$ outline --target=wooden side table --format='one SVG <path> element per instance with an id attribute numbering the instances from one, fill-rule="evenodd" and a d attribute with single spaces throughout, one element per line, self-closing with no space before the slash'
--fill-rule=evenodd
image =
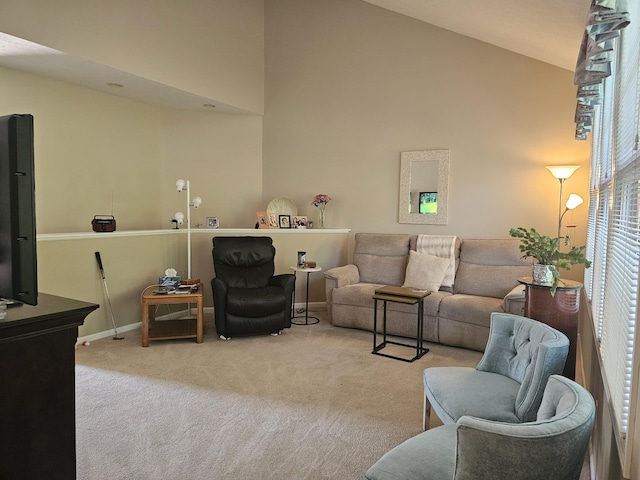
<path id="1" fill-rule="evenodd" d="M 411 288 L 392 286 L 385 286 L 375 290 L 373 297 L 374 303 L 373 354 L 408 362 L 412 362 L 424 356 L 430 349 L 424 348 L 423 341 L 423 301 L 431 292 L 427 290 L 415 290 Z M 415 357 L 408 359 L 380 352 L 387 344 L 391 344 L 406 347 L 413 348 L 413 345 L 387 340 L 387 333 L 386 329 L 387 321 L 387 302 L 393 302 L 411 305 L 418 304 L 417 313 L 416 342 L 415 348 L 416 352 Z M 377 303 L 379 300 L 383 302 L 383 320 L 382 333 L 383 339 L 381 343 L 377 345 Z"/>
<path id="2" fill-rule="evenodd" d="M 570 341 L 569 351 L 563 373 L 566 378 L 575 379 L 576 352 L 577 343 L 578 315 L 580 303 L 580 291 L 582 283 L 570 280 L 562 279 L 557 288 L 555 296 L 551 296 L 550 287 L 533 284 L 533 277 L 522 277 L 517 280 L 525 286 L 525 301 L 524 316 L 540 321 L 564 333 Z"/>
<path id="3" fill-rule="evenodd" d="M 203 343 L 203 300 L 202 285 L 199 285 L 197 291 L 193 293 L 161 294 L 152 293 L 158 287 L 149 287 L 144 290 L 142 297 L 142 347 L 148 347 L 150 340 L 173 339 L 196 338 L 197 343 Z M 197 318 L 165 320 L 155 321 L 155 306 L 168 304 L 197 304 Z"/>

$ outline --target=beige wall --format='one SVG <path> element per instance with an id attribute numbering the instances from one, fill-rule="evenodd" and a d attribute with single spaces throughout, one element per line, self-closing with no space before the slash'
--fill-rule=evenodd
<path id="1" fill-rule="evenodd" d="M 34 114 L 37 233 L 90 232 L 93 215 L 111 213 L 111 198 L 118 230 L 142 230 L 172 227 L 170 221 L 176 211 L 186 212 L 186 194 L 178 194 L 174 184 L 178 178 L 190 179 L 192 194 L 203 197 L 201 209 L 192 209 L 192 224 L 204 223 L 207 216 L 218 216 L 226 227 L 251 228 L 255 223 L 255 212 L 261 208 L 261 139 L 262 117 L 249 115 L 185 112 L 162 109 L 38 76 L 0 67 L 0 91 L 11 93 L 0 97 L 0 114 L 29 113 Z"/>
<path id="2" fill-rule="evenodd" d="M 95 255 L 96 250 L 100 253 L 104 268 L 115 321 L 118 328 L 141 322 L 141 293 L 146 286 L 155 284 L 167 265 L 180 265 L 184 260 L 186 245 L 183 235 L 173 234 L 135 236 L 104 235 L 81 239 L 61 240 L 52 239 L 38 241 L 38 284 L 40 292 L 67 297 L 99 304 L 100 308 L 89 315 L 79 330 L 79 335 L 84 336 L 112 330 L 112 321 Z"/>
<path id="3" fill-rule="evenodd" d="M 206 225 L 206 217 L 218 217 L 222 228 L 252 228 L 256 221 L 256 212 L 265 208 L 262 202 L 262 116 L 200 113 L 173 111 L 162 111 L 162 158 L 163 219 L 168 220 L 179 210 L 186 214 L 186 193 L 178 194 L 174 182 L 180 178 L 191 181 L 191 197 L 200 196 L 203 202 L 199 209 L 191 209 L 192 226 L 199 224 Z"/>
<path id="4" fill-rule="evenodd" d="M 250 112 L 262 113 L 264 90 L 263 57 L 264 53 L 263 18 L 264 0 L 159 0 L 113 0 L 106 2 L 79 0 L 52 1 L 48 0 L 2 0 L 0 19 L 0 31 L 58 50 L 201 96 L 214 99 Z"/>
<path id="5" fill-rule="evenodd" d="M 269 235 L 273 240 L 273 244 L 276 249 L 275 268 L 276 274 L 294 273 L 289 268 L 297 263 L 297 251 L 307 251 L 307 260 L 316 262 L 324 270 L 346 264 L 348 256 L 348 232 L 342 230 L 338 232 L 318 229 L 308 230 L 277 229 L 273 230 L 223 230 L 196 231 L 192 235 L 193 261 L 193 276 L 201 279 L 205 284 L 205 306 L 213 306 L 210 282 L 214 274 L 212 259 L 212 240 L 213 236 L 262 235 Z M 325 299 L 324 288 L 324 275 L 320 273 L 311 273 L 309 277 L 309 301 L 313 303 L 324 303 Z M 306 274 L 296 281 L 296 303 L 304 303 L 306 296 Z"/>
<path id="6" fill-rule="evenodd" d="M 40 292 L 101 304 L 100 308 L 89 315 L 79 331 L 79 336 L 84 337 L 112 330 L 112 321 L 103 285 L 94 252 L 100 252 L 116 325 L 120 329 L 141 322 L 141 294 L 145 288 L 156 283 L 165 270 L 171 266 L 186 278 L 187 240 L 186 231 L 166 230 L 123 232 L 108 234 L 41 235 L 38 244 L 38 279 Z M 296 264 L 298 250 L 308 251 L 307 260 L 315 260 L 324 270 L 347 263 L 347 231 L 248 230 L 232 229 L 211 230 L 197 229 L 192 232 L 192 277 L 201 279 L 205 308 L 213 305 L 210 282 L 214 274 L 211 251 L 213 236 L 246 235 L 268 235 L 272 237 L 276 251 L 275 274 L 292 273 L 289 267 Z M 324 277 L 320 272 L 309 276 L 309 299 L 311 303 L 324 302 Z M 296 303 L 303 303 L 306 298 L 306 277 L 296 282 Z M 172 312 L 180 311 L 183 306 L 172 306 Z M 164 309 L 159 315 L 170 313 Z"/>
<path id="7" fill-rule="evenodd" d="M 162 172 L 156 165 L 160 156 L 161 125 L 161 111 L 157 109 L 109 95 L 9 69 L 0 67 L 0 90 L 7 93 L 0 96 L 0 114 L 29 113 L 34 116 L 34 134 L 37 228 L 38 233 L 91 231 L 90 222 L 95 214 L 110 214 L 112 202 L 119 229 L 138 229 L 159 228 L 161 224 L 161 213 L 156 206 L 162 195 L 160 180 Z"/>
<path id="8" fill-rule="evenodd" d="M 264 126 L 263 190 L 265 200 L 282 195 L 296 201 L 300 213 L 317 219 L 317 210 L 309 204 L 315 193 L 328 193 L 333 199 L 326 211 L 328 226 L 351 228 L 353 233 L 361 231 L 424 233 L 453 233 L 463 237 L 506 237 L 511 226 L 533 226 L 550 235 L 556 231 L 559 184 L 543 166 L 554 164 L 576 164 L 584 166 L 566 183 L 565 199 L 571 191 L 587 197 L 589 143 L 574 141 L 575 90 L 572 73 L 405 17 L 357 0 L 270 0 L 265 3 L 266 87 Z M 400 151 L 442 149 L 451 149 L 449 223 L 445 226 L 418 226 L 398 224 Z M 587 208 L 583 207 L 575 213 L 579 239 L 584 240 Z"/>
<path id="9" fill-rule="evenodd" d="M 161 109 L 0 67 L 0 114 L 31 113 L 35 115 L 38 233 L 89 231 L 92 215 L 109 212 L 112 194 L 119 231 L 166 227 L 174 212 L 185 208 L 184 196 L 175 193 L 175 178 L 190 179 L 193 194 L 203 197 L 203 207 L 194 213 L 193 223 L 203 223 L 206 216 L 219 216 L 223 227 L 247 227 L 255 222 L 254 214 L 277 195 L 294 199 L 301 214 L 317 220 L 317 210 L 309 204 L 315 193 L 329 193 L 333 198 L 327 209 L 328 226 L 352 228 L 349 242 L 356 231 L 448 233 L 477 238 L 504 237 L 511 226 L 533 226 L 551 235 L 556 230 L 558 183 L 543 167 L 554 163 L 583 165 L 566 184 L 565 193 L 587 194 L 589 143 L 573 140 L 575 96 L 571 73 L 355 0 L 208 0 L 117 2 L 3 0 L 0 31 L 253 112 L 263 115 L 192 114 Z M 93 252 L 102 252 L 118 325 L 139 322 L 139 293 L 169 265 L 185 270 L 185 235 L 172 233 L 138 237 L 100 236 L 79 240 L 49 240 L 38 243 L 40 285 L 45 292 L 100 303 L 103 307 L 90 315 L 79 333 L 87 335 L 112 328 Z M 451 149 L 450 220 L 447 226 L 398 225 L 400 151 Z M 581 333 L 587 378 L 600 405 L 596 445 L 598 478 L 620 478 L 616 450 L 602 405 L 606 405 L 593 342 L 583 319 Z M 302 244 L 326 268 L 347 261 L 343 240 L 276 235 L 284 250 L 295 252 Z M 207 283 L 211 274 L 209 231 L 194 234 L 194 274 Z M 584 206 L 566 217 L 566 223 L 577 224 L 577 241 L 583 243 L 587 214 Z M 312 278 L 311 301 L 321 301 L 321 277 Z M 295 260 L 289 257 L 279 260 L 280 270 Z M 580 271 L 566 276 L 580 280 Z"/>
<path id="10" fill-rule="evenodd" d="M 33 113 L 36 120 L 36 166 L 38 233 L 89 231 L 92 215 L 110 212 L 112 195 L 119 231 L 167 228 L 174 212 L 186 209 L 186 196 L 175 191 L 176 178 L 190 179 L 193 194 L 203 197 L 203 207 L 193 211 L 192 224 L 204 223 L 207 216 L 218 216 L 224 228 L 252 228 L 257 210 L 263 210 L 272 197 L 285 196 L 297 201 L 299 213 L 317 219 L 317 209 L 309 204 L 315 193 L 329 193 L 333 198 L 327 209 L 328 226 L 352 229 L 351 238 L 357 231 L 451 233 L 464 237 L 504 237 L 511 226 L 534 226 L 551 234 L 555 229 L 558 184 L 544 168 L 546 164 L 576 163 L 584 166 L 566 184 L 566 191 L 586 195 L 588 143 L 573 141 L 574 90 L 569 72 L 421 23 L 357 0 L 271 0 L 266 3 L 266 116 L 179 112 L 159 108 L 1 67 L 0 71 L 0 113 Z M 399 155 L 402 150 L 445 148 L 451 149 L 450 220 L 447 226 L 418 226 L 397 224 Z M 83 36 L 84 24 L 81 29 L 39 28 L 35 1 L 6 3 L 0 29 L 76 54 L 85 54 L 95 60 L 108 52 L 103 49 L 104 31 L 88 42 Z M 152 61 L 129 36 L 132 49 L 109 49 L 113 66 L 124 68 L 135 57 L 143 64 Z M 583 207 L 566 219 L 578 225 L 578 241 L 583 240 L 587 209 Z M 261 2 L 225 2 L 224 15 L 240 15 L 242 5 L 259 9 Z M 218 89 L 218 76 L 200 69 L 187 75 Z M 156 45 L 171 72 L 179 71 L 177 60 Z M 189 53 L 193 38 L 184 34 L 174 48 Z M 102 11 L 77 8 L 70 18 L 77 19 Z M 220 69 L 237 76 L 233 60 Z M 168 4 L 153 15 L 165 22 Z M 120 18 L 123 39 L 132 33 Z M 160 23 L 145 23 L 145 28 L 159 28 Z M 256 11 L 247 14 L 250 27 Z"/>
<path id="11" fill-rule="evenodd" d="M 118 232 L 163 229 L 171 233 L 170 220 L 176 211 L 186 212 L 186 193 L 178 194 L 175 187 L 176 178 L 190 179 L 193 196 L 200 195 L 204 202 L 200 209 L 192 209 L 192 225 L 204 224 L 206 216 L 218 216 L 225 227 L 252 228 L 256 221 L 255 212 L 261 208 L 261 140 L 262 116 L 183 112 L 162 109 L 34 75 L 0 67 L 0 91 L 8 93 L 0 96 L 0 114 L 29 113 L 34 114 L 37 233 L 41 235 L 86 231 L 91 238 L 38 241 L 39 291 L 99 303 L 103 307 L 91 314 L 80 331 L 81 337 L 110 330 L 112 326 L 94 253 L 99 250 L 103 256 L 117 325 L 137 324 L 140 320 L 140 294 L 145 286 L 155 283 L 167 267 L 174 267 L 186 277 L 186 236 L 183 231 L 174 235 L 123 236 L 92 233 L 90 222 L 95 214 L 110 214 L 112 196 Z M 212 306 L 208 284 L 211 267 L 211 235 L 201 231 L 201 236 L 194 236 L 194 275 L 203 277 L 207 306 Z"/>

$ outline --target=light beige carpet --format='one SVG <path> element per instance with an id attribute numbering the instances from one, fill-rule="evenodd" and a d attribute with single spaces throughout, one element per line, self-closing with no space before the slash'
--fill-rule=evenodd
<path id="1" fill-rule="evenodd" d="M 411 364 L 371 354 L 372 333 L 334 327 L 324 320 L 316 326 L 294 326 L 279 336 L 237 338 L 227 342 L 217 339 L 211 317 L 207 317 L 204 344 L 196 344 L 194 340 L 153 341 L 148 348 L 141 348 L 141 332 L 126 332 L 124 340 L 103 339 L 76 350 L 77 468 L 79 480 L 120 479 L 358 479 L 385 452 L 422 430 L 422 369 L 437 365 L 476 365 L 481 353 L 431 344 L 429 354 Z M 411 357 L 411 349 L 399 349 Z"/>

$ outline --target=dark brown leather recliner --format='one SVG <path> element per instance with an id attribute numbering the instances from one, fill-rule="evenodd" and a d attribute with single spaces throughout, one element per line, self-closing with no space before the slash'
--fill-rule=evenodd
<path id="1" fill-rule="evenodd" d="M 294 274 L 274 275 L 274 264 L 275 250 L 270 237 L 214 237 L 212 251 L 215 275 L 211 282 L 214 303 L 216 331 L 224 340 L 235 336 L 265 334 L 278 334 L 282 329 L 291 327 L 292 302 L 295 280 Z"/>

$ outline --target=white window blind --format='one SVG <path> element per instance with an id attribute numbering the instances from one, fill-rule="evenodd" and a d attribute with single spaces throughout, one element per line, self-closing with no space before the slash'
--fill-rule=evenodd
<path id="1" fill-rule="evenodd" d="M 608 233 L 603 297 L 601 301 L 602 319 L 602 334 L 600 348 L 606 378 L 609 383 L 612 406 L 614 410 L 620 433 L 625 434 L 628 428 L 629 406 L 630 398 L 637 305 L 639 257 L 640 259 L 638 203 L 640 175 L 634 161 L 627 168 L 616 172 L 614 179 L 614 191 Z"/>
<path id="2" fill-rule="evenodd" d="M 601 104 L 595 107 L 592 140 L 591 186 L 587 238 L 587 254 L 594 264 L 585 272 L 585 288 L 590 301 L 606 381 L 620 446 L 623 454 L 628 440 L 627 433 L 631 432 L 629 411 L 633 389 L 632 381 L 639 376 L 633 371 L 635 334 L 638 311 L 638 281 L 640 266 L 640 159 L 638 148 L 638 130 L 640 111 L 640 9 L 636 1 L 629 4 L 630 25 L 622 31 L 620 37 L 611 43 L 615 55 L 611 56 L 611 75 L 601 83 Z M 623 469 L 628 472 L 628 464 L 623 459 Z"/>
<path id="3" fill-rule="evenodd" d="M 587 294 L 591 301 L 592 313 L 598 340 L 602 340 L 605 275 L 607 264 L 607 257 L 606 253 L 609 216 L 609 206 L 610 188 L 600 188 L 591 193 L 588 227 L 587 257 L 594 259 L 591 268 L 585 270 L 585 286 L 587 290 Z"/>
<path id="4" fill-rule="evenodd" d="M 635 2 L 636 12 L 630 12 L 633 16 L 634 28 L 626 28 L 620 40 L 620 50 L 618 59 L 617 90 L 615 96 L 616 139 L 615 148 L 615 161 L 616 169 L 621 169 L 637 158 L 638 150 L 637 144 L 638 120 L 638 77 L 640 73 L 640 47 L 640 29 L 637 24 L 640 19 L 637 13 L 637 2 Z"/>

